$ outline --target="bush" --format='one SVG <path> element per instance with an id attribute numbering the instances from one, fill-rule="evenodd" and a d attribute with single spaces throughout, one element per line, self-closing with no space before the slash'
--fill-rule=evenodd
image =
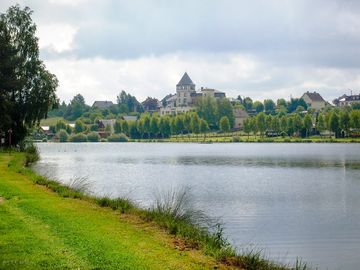
<path id="1" fill-rule="evenodd" d="M 107 142 L 107 139 L 103 138 L 101 138 L 100 142 Z"/>
<path id="2" fill-rule="evenodd" d="M 241 142 L 242 141 L 240 137 L 238 136 L 234 136 L 232 139 L 233 142 Z"/>
<path id="3" fill-rule="evenodd" d="M 90 132 L 87 136 L 87 141 L 92 142 L 98 142 L 100 138 L 100 137 L 97 132 Z"/>
<path id="4" fill-rule="evenodd" d="M 37 161 L 41 158 L 40 157 L 37 147 L 33 144 L 31 143 L 27 145 L 24 151 L 25 153 L 25 166 L 28 166 Z"/>
<path id="5" fill-rule="evenodd" d="M 69 136 L 66 130 L 62 129 L 57 133 L 58 138 L 59 136 L 59 141 L 62 142 L 67 142 Z"/>
<path id="6" fill-rule="evenodd" d="M 87 142 L 87 137 L 86 135 L 82 133 L 78 133 L 78 134 L 71 135 L 69 138 L 69 141 L 72 142 Z"/>
<path id="7" fill-rule="evenodd" d="M 115 134 L 111 135 L 107 138 L 108 142 L 128 142 L 128 138 L 125 134 L 121 133 L 119 134 Z"/>

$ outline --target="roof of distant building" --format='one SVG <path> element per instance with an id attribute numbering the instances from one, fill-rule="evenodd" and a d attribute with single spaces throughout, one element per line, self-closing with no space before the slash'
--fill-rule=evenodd
<path id="1" fill-rule="evenodd" d="M 313 101 L 321 102 L 325 102 L 325 101 L 321 96 L 319 93 L 315 92 L 311 92 L 307 91 L 307 92 L 303 94 L 303 96 L 306 95 Z"/>
<path id="2" fill-rule="evenodd" d="M 92 106 L 93 108 L 96 107 L 102 109 L 108 108 L 112 106 L 113 105 L 114 105 L 112 101 L 95 101 Z"/>
<path id="3" fill-rule="evenodd" d="M 182 85 L 195 85 L 191 79 L 190 79 L 189 75 L 185 72 L 183 76 L 177 85 L 177 86 Z"/>

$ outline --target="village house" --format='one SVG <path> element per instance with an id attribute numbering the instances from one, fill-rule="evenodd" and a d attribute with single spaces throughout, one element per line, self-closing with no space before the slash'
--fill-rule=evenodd
<path id="1" fill-rule="evenodd" d="M 201 87 L 199 92 L 196 91 L 196 86 L 187 73 L 185 72 L 178 84 L 176 86 L 176 94 L 171 94 L 166 96 L 162 101 L 160 105 L 161 106 L 159 111 L 161 115 L 182 113 L 187 112 L 192 110 L 199 100 L 203 97 L 211 96 L 215 98 L 224 98 L 226 97 L 225 93 L 214 89 Z"/>
<path id="2" fill-rule="evenodd" d="M 302 95 L 301 98 L 302 99 L 305 101 L 309 108 L 316 109 L 314 110 L 318 111 L 324 108 L 327 104 L 327 103 L 322 97 L 319 93 L 315 92 L 310 92 L 308 91 Z"/>
<path id="3" fill-rule="evenodd" d="M 92 108 L 97 108 L 102 110 L 107 109 L 114 105 L 112 101 L 95 101 L 92 106 Z"/>
<path id="4" fill-rule="evenodd" d="M 334 100 L 333 101 L 334 105 L 341 107 L 347 106 L 351 106 L 354 103 L 360 103 L 360 94 L 356 95 L 347 95 L 345 94 L 340 97 Z"/>
<path id="5" fill-rule="evenodd" d="M 237 108 L 238 109 L 234 109 L 234 124 L 233 128 L 234 130 L 238 130 L 243 129 L 244 123 L 244 122 L 249 116 L 249 115 L 245 110 Z"/>

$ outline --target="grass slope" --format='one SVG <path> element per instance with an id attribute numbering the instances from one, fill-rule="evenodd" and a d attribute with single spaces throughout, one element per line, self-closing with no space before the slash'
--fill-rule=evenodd
<path id="1" fill-rule="evenodd" d="M 22 154 L 14 153 L 12 157 L 4 153 L 0 153 L 0 269 L 213 269 L 216 263 L 213 259 L 196 250 L 177 250 L 174 244 L 174 238 L 165 233 L 150 223 L 143 222 L 140 218 L 121 214 L 108 208 L 102 208 L 89 201 L 61 197 L 42 186 L 36 185 L 26 175 L 9 169 L 8 164 L 13 159 L 20 159 Z M 220 265 L 220 269 L 227 266 Z"/>

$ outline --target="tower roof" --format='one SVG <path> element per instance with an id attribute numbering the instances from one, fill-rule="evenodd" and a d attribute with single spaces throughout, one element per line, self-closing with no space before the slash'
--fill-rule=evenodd
<path id="1" fill-rule="evenodd" d="M 183 76 L 177 85 L 177 86 L 182 85 L 195 85 L 191 79 L 190 79 L 189 75 L 185 72 Z"/>

